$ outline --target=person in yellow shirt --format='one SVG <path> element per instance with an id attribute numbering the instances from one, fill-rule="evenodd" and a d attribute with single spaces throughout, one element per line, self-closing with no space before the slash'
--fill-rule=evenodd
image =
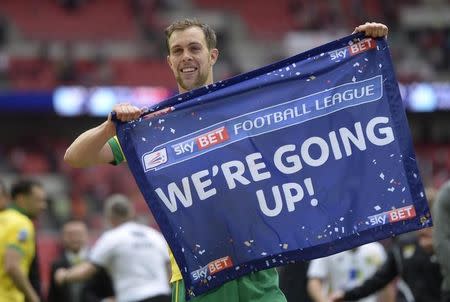
<path id="1" fill-rule="evenodd" d="M 167 61 L 176 81 L 179 93 L 184 93 L 206 85 L 213 84 L 213 68 L 220 54 L 216 46 L 216 34 L 210 26 L 196 20 L 184 19 L 171 24 L 166 30 Z M 72 166 L 79 168 L 108 163 L 117 164 L 126 161 L 117 140 L 115 125 L 110 116 L 101 124 L 82 133 L 71 145 L 65 153 L 64 160 Z M 192 299 L 191 302 L 236 302 L 240 301 L 251 302 L 285 302 L 286 300 L 278 285 L 278 275 L 275 269 L 262 270 L 228 282 L 216 289 Z M 182 276 L 172 254 L 170 253 L 172 268 L 172 302 L 185 302 L 185 288 Z M 120 121 L 129 121 L 139 118 L 143 111 L 135 106 L 125 103 L 115 105 L 112 109 Z M 367 23 L 355 28 L 355 32 L 362 32 L 371 37 L 381 37 L 387 35 L 388 29 L 385 25 L 378 23 Z M 152 114 L 157 116 L 166 112 L 169 108 Z"/>
<path id="2" fill-rule="evenodd" d="M 35 255 L 35 230 L 31 219 L 37 216 L 40 212 L 46 208 L 46 193 L 42 185 L 38 182 L 31 180 L 20 180 L 12 186 L 11 191 L 12 202 L 8 208 L 0 212 L 0 302 L 40 302 L 40 298 L 31 284 L 28 277 L 31 264 Z"/>

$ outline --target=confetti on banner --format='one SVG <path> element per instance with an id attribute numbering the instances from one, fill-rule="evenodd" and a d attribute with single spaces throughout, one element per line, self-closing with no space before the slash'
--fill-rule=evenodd
<path id="1" fill-rule="evenodd" d="M 182 272 L 188 299 L 218 287 L 224 283 L 255 271 L 282 265 L 297 260 L 307 260 L 332 254 L 370 242 L 430 226 L 429 212 L 411 141 L 408 126 L 385 39 L 364 38 L 362 34 L 355 34 L 262 68 L 173 97 L 157 105 L 160 109 L 171 108 L 165 115 L 117 124 L 117 134 L 129 166 L 144 197 L 169 245 Z"/>

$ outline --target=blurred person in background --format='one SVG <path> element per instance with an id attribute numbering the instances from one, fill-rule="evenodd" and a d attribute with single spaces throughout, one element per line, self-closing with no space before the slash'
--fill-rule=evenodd
<path id="1" fill-rule="evenodd" d="M 170 302 L 170 292 L 168 270 L 169 259 L 167 253 L 165 239 L 159 232 L 147 226 L 132 221 L 134 214 L 134 209 L 129 199 L 122 195 L 116 194 L 107 199 L 105 205 L 105 217 L 112 229 L 104 233 L 97 241 L 90 252 L 88 260 L 68 269 L 61 268 L 56 271 L 54 276 L 56 283 L 60 285 L 85 280 L 93 276 L 100 266 L 109 273 L 113 280 L 116 300 L 120 302 Z"/>
<path id="2" fill-rule="evenodd" d="M 99 268 L 97 274 L 87 282 L 76 282 L 59 286 L 55 281 L 54 274 L 60 268 L 70 268 L 86 260 L 88 255 L 88 229 L 84 222 L 75 220 L 71 220 L 64 224 L 62 232 L 62 241 L 63 249 L 59 258 L 54 261 L 51 265 L 50 281 L 50 285 L 47 302 L 57 302 L 61 301 L 70 302 L 94 302 L 107 301 L 107 298 L 112 298 L 114 293 L 111 279 L 103 269 Z"/>
<path id="3" fill-rule="evenodd" d="M 433 249 L 432 228 L 426 228 L 418 231 L 411 237 L 409 233 L 399 237 L 398 241 L 394 243 L 388 252 L 387 260 L 377 271 L 372 277 L 368 279 L 361 285 L 354 288 L 336 292 L 331 295 L 331 301 L 335 302 L 346 301 L 354 301 L 372 294 L 383 288 L 398 277 L 401 278 L 399 289 L 402 293 L 404 301 L 408 301 L 423 302 L 440 301 L 440 286 L 442 279 L 440 272 L 440 267 Z M 435 193 L 433 189 L 427 188 L 427 197 L 431 208 L 433 204 Z M 446 253 L 446 258 L 450 255 Z"/>
<path id="4" fill-rule="evenodd" d="M 442 296 L 441 301 L 446 302 L 450 302 L 450 181 L 448 181 L 442 185 L 437 195 L 436 201 L 432 209 L 433 219 L 434 225 L 433 242 L 438 260 L 441 266 L 441 271 L 443 276 L 442 285 L 441 283 Z"/>
<path id="5" fill-rule="evenodd" d="M 328 298 L 330 290 L 345 290 L 357 286 L 361 284 L 375 273 L 378 268 L 386 261 L 386 254 L 383 246 L 379 242 L 374 242 L 330 256 L 312 260 L 307 272 L 308 280 L 307 288 L 310 296 L 314 302 L 325 302 L 330 300 Z M 394 295 L 393 288 L 389 287 L 378 295 L 374 294 L 364 299 L 358 300 L 361 302 L 369 302 L 384 301 L 382 302 L 394 301 Z"/>
<path id="6" fill-rule="evenodd" d="M 9 201 L 9 195 L 6 187 L 4 183 L 0 180 L 0 211 L 2 211 L 6 209 L 8 205 Z"/>
<path id="7" fill-rule="evenodd" d="M 213 68 L 218 58 L 219 52 L 216 46 L 216 34 L 210 26 L 195 20 L 186 19 L 172 23 L 166 30 L 167 62 L 173 73 L 178 86 L 179 94 L 213 83 Z M 126 161 L 116 136 L 116 130 L 110 114 L 107 120 L 98 126 L 84 132 L 75 140 L 67 150 L 63 159 L 73 167 L 87 167 L 99 164 L 117 164 Z M 251 273 L 238 279 L 227 282 L 219 288 L 191 300 L 200 302 L 224 302 L 241 300 L 242 301 L 276 302 L 287 301 L 279 288 L 278 274 L 275 268 L 262 271 Z M 185 289 L 181 273 L 172 253 L 170 253 L 172 272 L 171 282 L 172 286 L 172 301 L 179 302 L 185 301 Z M 139 118 L 143 111 L 136 107 L 125 103 L 114 105 L 112 110 L 116 112 L 118 119 L 125 122 Z M 367 23 L 355 28 L 355 32 L 365 32 L 366 36 L 374 37 L 382 37 L 387 35 L 388 29 L 385 25 L 378 23 Z M 165 110 L 153 114 L 163 114 Z"/>
<path id="8" fill-rule="evenodd" d="M 39 276 L 39 270 L 32 273 L 33 263 L 36 265 L 33 269 L 37 269 L 37 263 L 35 229 L 32 220 L 38 216 L 47 206 L 46 200 L 47 195 L 43 187 L 39 182 L 31 180 L 20 180 L 11 187 L 12 202 L 9 208 L 0 212 L 0 302 L 41 302 L 39 288 L 39 279 L 30 279 L 30 277 L 35 278 Z"/>

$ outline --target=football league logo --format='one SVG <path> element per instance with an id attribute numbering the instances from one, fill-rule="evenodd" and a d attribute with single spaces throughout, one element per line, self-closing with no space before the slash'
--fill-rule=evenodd
<path id="1" fill-rule="evenodd" d="M 143 155 L 144 170 L 147 171 L 167 162 L 168 156 L 167 158 L 167 154 L 166 147 L 162 149 L 148 154 Z"/>

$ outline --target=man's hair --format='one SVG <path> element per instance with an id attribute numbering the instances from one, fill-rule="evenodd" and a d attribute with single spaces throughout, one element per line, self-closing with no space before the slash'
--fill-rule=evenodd
<path id="1" fill-rule="evenodd" d="M 27 195 L 31 194 L 32 188 L 35 187 L 42 187 L 42 184 L 36 180 L 28 179 L 21 179 L 19 180 L 11 186 L 11 196 L 14 201 L 18 195 Z"/>
<path id="2" fill-rule="evenodd" d="M 125 196 L 121 194 L 115 194 L 107 198 L 105 202 L 105 214 L 111 217 L 120 219 L 121 220 L 125 220 L 131 218 L 134 212 L 133 207 L 129 199 Z"/>
<path id="3" fill-rule="evenodd" d="M 63 228 L 68 225 L 71 224 L 78 224 L 83 225 L 87 227 L 87 226 L 86 222 L 80 219 L 76 218 L 71 218 L 67 220 L 63 223 Z"/>
<path id="4" fill-rule="evenodd" d="M 184 30 L 194 26 L 198 27 L 203 31 L 208 49 L 210 50 L 216 48 L 217 40 L 215 31 L 211 28 L 208 24 L 202 23 L 196 19 L 189 19 L 187 18 L 183 20 L 179 20 L 174 22 L 165 29 L 166 41 L 166 47 L 169 54 L 170 52 L 169 40 L 173 32 L 179 30 Z"/>

